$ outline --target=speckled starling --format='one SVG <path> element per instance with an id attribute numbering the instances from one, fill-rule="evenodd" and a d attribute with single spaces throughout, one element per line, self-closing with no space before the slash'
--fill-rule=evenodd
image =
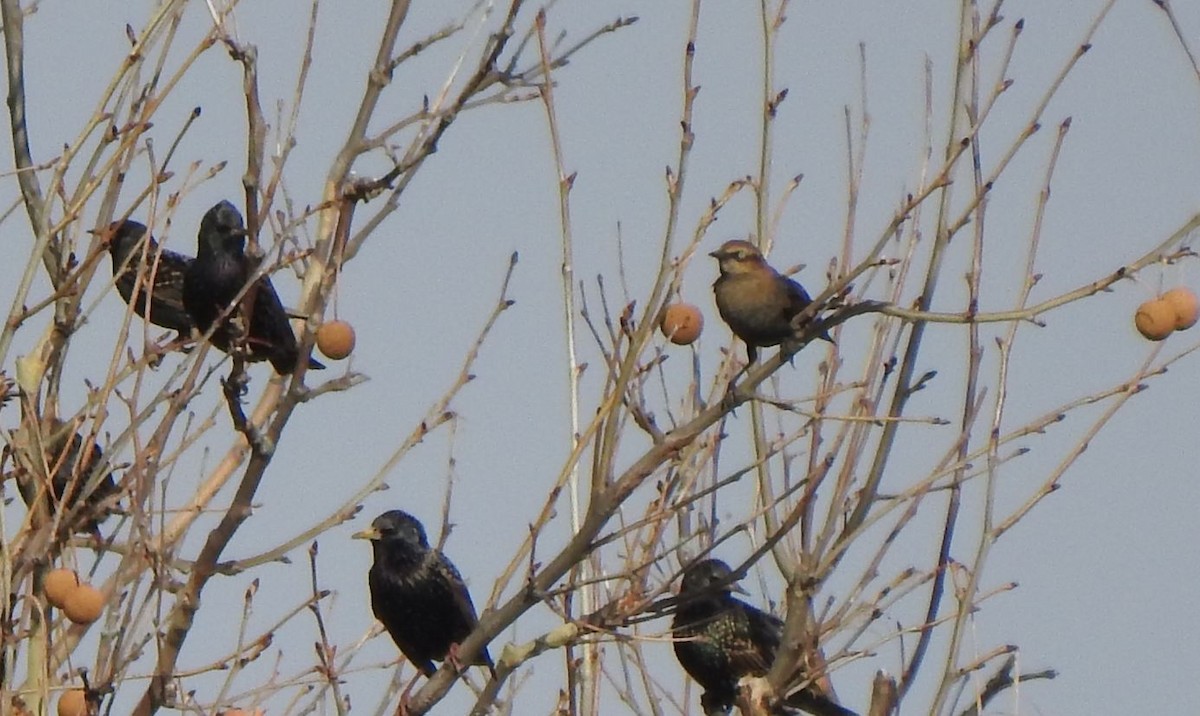
<path id="1" fill-rule="evenodd" d="M 477 616 L 467 588 L 458 571 L 442 552 L 430 547 L 424 528 L 416 518 L 401 510 L 392 510 L 377 517 L 369 528 L 355 534 L 354 538 L 371 540 L 374 558 L 368 580 L 373 612 L 383 624 L 404 656 L 427 677 L 437 672 L 433 661 L 457 660 L 457 647 L 476 626 Z M 485 646 L 471 663 L 493 669 L 493 663 Z"/>
<path id="2" fill-rule="evenodd" d="M 229 201 L 222 201 L 210 209 L 203 217 L 199 231 L 197 256 L 185 273 L 183 291 L 184 306 L 199 330 L 205 333 L 226 310 L 254 275 L 254 265 L 244 252 L 246 234 L 241 214 Z M 289 374 L 295 369 L 299 356 L 298 345 L 286 312 L 268 276 L 263 276 L 252 290 L 253 309 L 250 317 L 246 340 L 249 361 L 269 360 L 278 374 Z M 229 322 L 236 307 L 228 311 L 223 324 L 215 330 L 211 344 L 228 353 L 233 342 Z M 310 368 L 324 368 L 320 363 L 310 358 L 308 364 Z"/>
<path id="3" fill-rule="evenodd" d="M 183 339 L 190 337 L 193 323 L 183 304 L 183 290 L 184 276 L 193 258 L 165 249 L 161 250 L 152 236 L 143 243 L 142 238 L 147 235 L 147 226 L 135 221 L 126 220 L 111 224 L 108 233 L 108 244 L 117 290 L 128 305 L 133 300 L 134 313 L 156 325 L 177 331 Z M 153 288 L 150 292 L 150 311 L 146 311 L 146 286 L 152 283 Z M 134 291 L 140 271 L 142 276 L 142 284 L 134 298 Z"/>
<path id="4" fill-rule="evenodd" d="M 739 680 L 745 676 L 766 676 L 782 639 L 783 621 L 733 597 L 731 593 L 736 588 L 730 567 L 721 560 L 708 559 L 690 566 L 683 575 L 679 592 L 679 603 L 672 625 L 675 654 L 682 667 L 704 690 L 700 701 L 707 716 L 728 714 L 737 699 Z M 803 696 L 788 696 L 789 704 L 819 716 L 855 716 L 852 712 L 819 695 L 806 690 Z"/>
<path id="5" fill-rule="evenodd" d="M 746 343 L 749 363 L 754 363 L 757 358 L 757 349 L 786 343 L 798 334 L 792 323 L 793 319 L 812 303 L 811 297 L 799 283 L 779 273 L 769 265 L 757 247 L 748 241 L 736 239 L 726 242 L 710 255 L 718 260 L 720 275 L 713 285 L 718 312 L 737 337 Z M 823 331 L 817 337 L 832 341 L 827 332 Z"/>
<path id="6" fill-rule="evenodd" d="M 90 449 L 83 455 L 84 437 L 78 433 L 67 434 L 61 427 L 47 436 L 43 454 L 29 458 L 40 462 L 27 466 L 19 466 L 15 473 L 22 498 L 28 506 L 44 494 L 49 501 L 51 515 L 63 513 L 62 528 L 67 532 L 86 532 L 97 533 L 99 524 L 107 517 L 113 506 L 110 500 L 118 491 L 111 471 L 106 471 L 89 490 L 89 483 L 95 479 L 92 473 L 105 461 L 100 446 L 93 442 Z M 45 482 L 36 476 L 50 475 L 48 490 Z M 83 505 L 78 504 L 83 495 Z"/>

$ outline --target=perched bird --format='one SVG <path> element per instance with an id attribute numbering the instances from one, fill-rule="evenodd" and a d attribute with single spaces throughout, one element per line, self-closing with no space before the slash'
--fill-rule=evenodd
<path id="1" fill-rule="evenodd" d="M 206 333 L 216 320 L 226 311 L 254 274 L 253 262 L 244 254 L 246 232 L 240 212 L 229 201 L 221 201 L 203 216 L 199 230 L 197 256 L 184 273 L 183 304 L 198 330 Z M 253 310 L 248 322 L 246 341 L 250 361 L 269 360 L 278 374 L 289 374 L 296 368 L 299 357 L 298 345 L 286 312 L 269 278 L 264 276 L 258 282 L 253 299 Z M 213 334 L 210 342 L 222 351 L 229 352 L 233 338 L 228 322 L 237 309 L 233 308 Z M 310 368 L 319 369 L 325 366 L 310 358 L 308 364 Z"/>
<path id="2" fill-rule="evenodd" d="M 27 505 L 32 505 L 40 494 L 46 494 L 49 501 L 51 514 L 70 513 L 70 524 L 62 523 L 67 533 L 80 532 L 98 533 L 99 524 L 108 516 L 111 506 L 106 504 L 118 491 L 111 470 L 103 474 L 89 491 L 89 484 L 93 479 L 93 473 L 104 460 L 100 446 L 93 442 L 90 448 L 84 452 L 84 437 L 79 433 L 68 433 L 60 428 L 48 436 L 42 456 L 30 458 L 34 460 L 44 459 L 44 465 L 19 466 L 15 472 L 21 496 Z M 48 485 L 36 476 L 49 475 Z M 83 501 L 81 510 L 77 512 L 81 496 Z"/>
<path id="3" fill-rule="evenodd" d="M 731 568 L 719 559 L 708 559 L 692 565 L 684 572 L 679 592 L 679 603 L 672 625 L 675 654 L 681 666 L 705 690 L 700 701 L 707 716 L 728 714 L 737 699 L 739 680 L 745 676 L 766 676 L 781 642 L 784 624 L 780 619 L 733 597 L 731 591 L 743 591 L 733 582 Z M 809 687 L 787 697 L 784 704 L 821 716 L 856 716 L 852 712 L 834 703 Z"/>
<path id="4" fill-rule="evenodd" d="M 191 257 L 160 248 L 154 238 L 148 235 L 146 226 L 136 221 L 126 220 L 112 223 L 109 229 L 108 244 L 117 290 L 127 304 L 132 303 L 135 313 L 155 325 L 177 331 L 182 338 L 189 338 L 194 324 L 183 305 L 183 292 L 184 276 L 193 261 Z M 147 285 L 152 285 L 150 292 L 150 311 L 146 311 Z M 135 298 L 134 292 L 140 272 L 143 277 Z M 145 263 L 141 263 L 144 249 Z"/>
<path id="5" fill-rule="evenodd" d="M 725 242 L 719 249 L 708 254 L 718 260 L 720 274 L 713 286 L 718 311 L 735 335 L 746 343 L 749 363 L 757 361 L 757 348 L 784 344 L 798 334 L 791 321 L 813 302 L 811 297 L 799 283 L 782 275 L 769 265 L 757 247 L 748 241 L 736 239 Z M 818 337 L 832 341 L 827 332 L 822 331 Z"/>
<path id="6" fill-rule="evenodd" d="M 404 656 L 427 677 L 437 672 L 433 661 L 451 660 L 458 669 L 457 647 L 476 626 L 477 616 L 468 591 L 457 569 L 439 550 L 431 548 L 422 524 L 410 514 L 400 510 L 392 510 L 377 517 L 369 528 L 355 534 L 354 538 L 371 540 L 374 558 L 368 579 L 373 613 L 381 621 Z M 493 663 L 485 646 L 470 664 L 485 666 L 494 673 Z"/>

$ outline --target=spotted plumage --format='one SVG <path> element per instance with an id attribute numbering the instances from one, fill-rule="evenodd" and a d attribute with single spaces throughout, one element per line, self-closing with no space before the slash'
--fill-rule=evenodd
<path id="1" fill-rule="evenodd" d="M 477 622 L 476 613 L 467 588 L 459 572 L 441 551 L 430 547 L 423 526 L 415 517 L 400 510 L 392 510 L 377 517 L 369 528 L 355 534 L 355 538 L 371 540 L 374 559 L 368 578 L 373 613 L 381 621 L 404 656 L 427 677 L 437 672 L 433 662 L 453 658 L 458 645 L 470 634 Z M 486 647 L 469 663 L 493 668 L 492 661 Z"/>
<path id="2" fill-rule="evenodd" d="M 183 304 L 183 291 L 184 275 L 193 261 L 191 257 L 161 248 L 152 236 L 148 236 L 147 227 L 137 221 L 125 220 L 111 224 L 108 233 L 108 245 L 117 290 L 127 304 L 132 303 L 134 313 L 155 325 L 177 331 L 182 339 L 190 336 L 193 323 Z M 151 286 L 149 313 L 146 306 L 147 286 Z M 141 274 L 141 287 L 136 285 Z"/>
<path id="3" fill-rule="evenodd" d="M 681 666 L 704 690 L 700 701 L 707 716 L 721 716 L 729 713 L 737 698 L 740 678 L 747 676 L 765 676 L 770 669 L 782 638 L 783 621 L 734 597 L 730 594 L 736 586 L 731 568 L 722 560 L 708 559 L 690 566 L 684 573 L 679 592 L 679 603 L 672 625 L 675 654 Z M 821 716 L 855 716 L 851 712 L 809 689 L 788 696 L 787 704 Z"/>

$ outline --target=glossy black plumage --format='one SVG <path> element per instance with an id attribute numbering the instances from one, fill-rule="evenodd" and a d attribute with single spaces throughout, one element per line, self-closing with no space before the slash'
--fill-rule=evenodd
<path id="1" fill-rule="evenodd" d="M 355 538 L 372 540 L 374 559 L 368 578 L 373 613 L 381 621 L 404 656 L 427 677 L 437 672 L 433 661 L 443 661 L 473 630 L 477 622 L 477 616 L 467 588 L 456 568 L 440 551 L 430 547 L 423 526 L 416 518 L 400 510 L 392 510 L 377 517 L 369 528 L 355 534 Z M 494 668 L 486 646 L 470 664 Z"/>
<path id="2" fill-rule="evenodd" d="M 94 471 L 104 460 L 100 446 L 93 442 L 90 449 L 83 455 L 84 437 L 78 433 L 67 434 L 60 429 L 57 434 L 48 435 L 43 456 L 34 460 L 44 459 L 44 465 L 39 462 L 30 469 L 18 468 L 17 473 L 22 498 L 28 505 L 44 493 L 49 501 L 51 514 L 70 513 L 62 525 L 66 532 L 97 532 L 99 524 L 107 517 L 111 507 L 108 499 L 118 492 L 111 470 L 102 475 L 91 490 L 87 489 Z M 49 474 L 50 478 L 48 487 L 40 477 Z M 80 510 L 79 497 L 83 495 L 83 506 Z"/>
<path id="3" fill-rule="evenodd" d="M 244 252 L 245 233 L 242 215 L 229 201 L 222 201 L 210 209 L 203 217 L 198 234 L 197 256 L 184 274 L 183 303 L 199 331 L 206 332 L 228 308 L 254 274 L 253 264 Z M 286 312 L 269 278 L 264 275 L 250 291 L 255 291 L 246 340 L 249 361 L 269 360 L 277 373 L 288 374 L 295 369 L 299 356 L 298 345 Z M 213 345 L 226 352 L 230 351 L 232 336 L 228 322 L 236 307 L 227 314 L 224 322 L 214 333 L 211 339 Z M 308 367 L 317 369 L 325 367 L 310 357 Z"/>
<path id="4" fill-rule="evenodd" d="M 799 283 L 779 273 L 768 264 L 757 247 L 747 240 L 729 240 L 709 255 L 718 259 L 720 274 L 713 286 L 718 312 L 736 336 L 746 343 L 749 363 L 757 360 L 757 348 L 779 345 L 795 337 L 797 332 L 792 323 L 793 319 L 812 303 L 811 297 Z M 817 337 L 832 341 L 827 332 L 823 331 Z"/>
<path id="5" fill-rule="evenodd" d="M 144 244 L 141 239 L 147 235 L 147 226 L 135 221 L 113 222 L 109 229 L 108 245 L 117 290 L 127 304 L 133 303 L 134 313 L 158 326 L 177 331 L 183 339 L 190 337 L 193 322 L 183 305 L 183 292 L 184 276 L 193 258 L 168 250 L 160 250 L 157 242 L 150 236 Z M 146 286 L 151 284 L 151 276 L 153 280 L 150 295 L 150 312 L 146 312 Z M 142 284 L 134 297 L 139 272 L 143 273 Z"/>
<path id="6" fill-rule="evenodd" d="M 739 680 L 745 676 L 766 676 L 781 642 L 784 624 L 781 620 L 732 596 L 732 570 L 722 560 L 708 559 L 692 565 L 684 572 L 679 592 L 680 601 L 672 625 L 675 654 L 682 667 L 704 690 L 701 701 L 705 714 L 712 716 L 728 714 L 737 699 Z M 807 689 L 787 697 L 788 704 L 820 716 L 855 716 L 852 712 Z"/>

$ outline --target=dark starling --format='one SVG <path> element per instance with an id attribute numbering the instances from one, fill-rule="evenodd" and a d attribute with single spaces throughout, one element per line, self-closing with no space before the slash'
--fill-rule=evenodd
<path id="1" fill-rule="evenodd" d="M 782 638 L 784 624 L 781 620 L 733 597 L 731 593 L 736 587 L 730 567 L 721 560 L 709 559 L 690 566 L 683 575 L 679 592 L 679 603 L 672 625 L 675 653 L 681 666 L 705 690 L 700 700 L 705 714 L 711 716 L 728 714 L 737 699 L 739 680 L 745 676 L 765 676 L 769 671 Z M 852 712 L 807 688 L 803 697 L 788 695 L 787 703 L 819 716 L 855 716 Z"/>
<path id="2" fill-rule="evenodd" d="M 89 491 L 89 484 L 93 479 L 93 473 L 104 460 L 100 446 L 93 442 L 85 456 L 80 454 L 85 441 L 80 433 L 73 433 L 68 440 L 66 432 L 60 429 L 47 436 L 43 458 L 33 456 L 34 460 L 44 459 L 46 463 L 18 467 L 16 474 L 22 498 L 28 506 L 43 493 L 50 501 L 50 514 L 64 513 L 64 519 L 69 518 L 70 523 L 62 522 L 64 531 L 98 533 L 98 527 L 112 509 L 108 499 L 119 492 L 110 470 L 104 474 Z M 47 493 L 43 480 L 29 477 L 51 474 Z M 83 508 L 77 512 L 80 496 L 83 496 Z"/>
<path id="3" fill-rule="evenodd" d="M 183 303 L 199 331 L 207 332 L 212 325 L 228 308 L 254 274 L 253 262 L 244 254 L 245 234 L 242 215 L 229 201 L 222 201 L 210 209 L 202 219 L 199 231 L 197 256 L 184 274 Z M 269 360 L 278 374 L 289 374 L 295 369 L 299 358 L 299 349 L 286 312 L 269 278 L 265 276 L 258 281 L 250 318 L 246 343 L 251 361 Z M 229 352 L 232 342 L 229 320 L 236 308 L 229 311 L 224 323 L 212 334 L 211 343 L 222 351 Z M 316 370 L 325 367 L 309 357 L 308 366 Z"/>
<path id="4" fill-rule="evenodd" d="M 443 553 L 430 547 L 424 528 L 416 518 L 401 510 L 392 510 L 377 517 L 369 528 L 355 534 L 353 538 L 372 540 L 374 559 L 368 578 L 373 613 L 383 624 L 404 656 L 427 677 L 437 672 L 433 661 L 456 660 L 457 647 L 476 626 L 477 616 L 467 588 L 459 572 Z M 494 673 L 492 661 L 485 646 L 470 664 L 485 666 Z"/>
<path id="5" fill-rule="evenodd" d="M 779 345 L 795 337 L 797 333 L 791 321 L 813 302 L 811 297 L 799 283 L 780 274 L 768 264 L 757 247 L 748 241 L 735 239 L 726 242 L 718 249 L 709 254 L 719 261 L 720 275 L 713 285 L 718 312 L 735 335 L 746 343 L 749 363 L 754 363 L 757 358 L 757 348 Z M 817 337 L 832 341 L 827 332 L 823 331 Z"/>
<path id="6" fill-rule="evenodd" d="M 133 301 L 134 313 L 158 326 L 177 331 L 182 339 L 190 337 L 193 323 L 183 304 L 183 292 L 184 276 L 194 259 L 169 250 L 160 250 L 157 242 L 150 236 L 144 244 L 141 237 L 147 236 L 147 226 L 135 221 L 126 220 L 113 223 L 109 228 L 108 248 L 111 256 L 117 290 L 127 304 Z M 149 314 L 147 315 L 145 302 L 146 292 L 145 286 L 150 284 L 153 275 Z M 140 272 L 142 276 L 142 284 L 133 300 L 134 290 Z"/>

